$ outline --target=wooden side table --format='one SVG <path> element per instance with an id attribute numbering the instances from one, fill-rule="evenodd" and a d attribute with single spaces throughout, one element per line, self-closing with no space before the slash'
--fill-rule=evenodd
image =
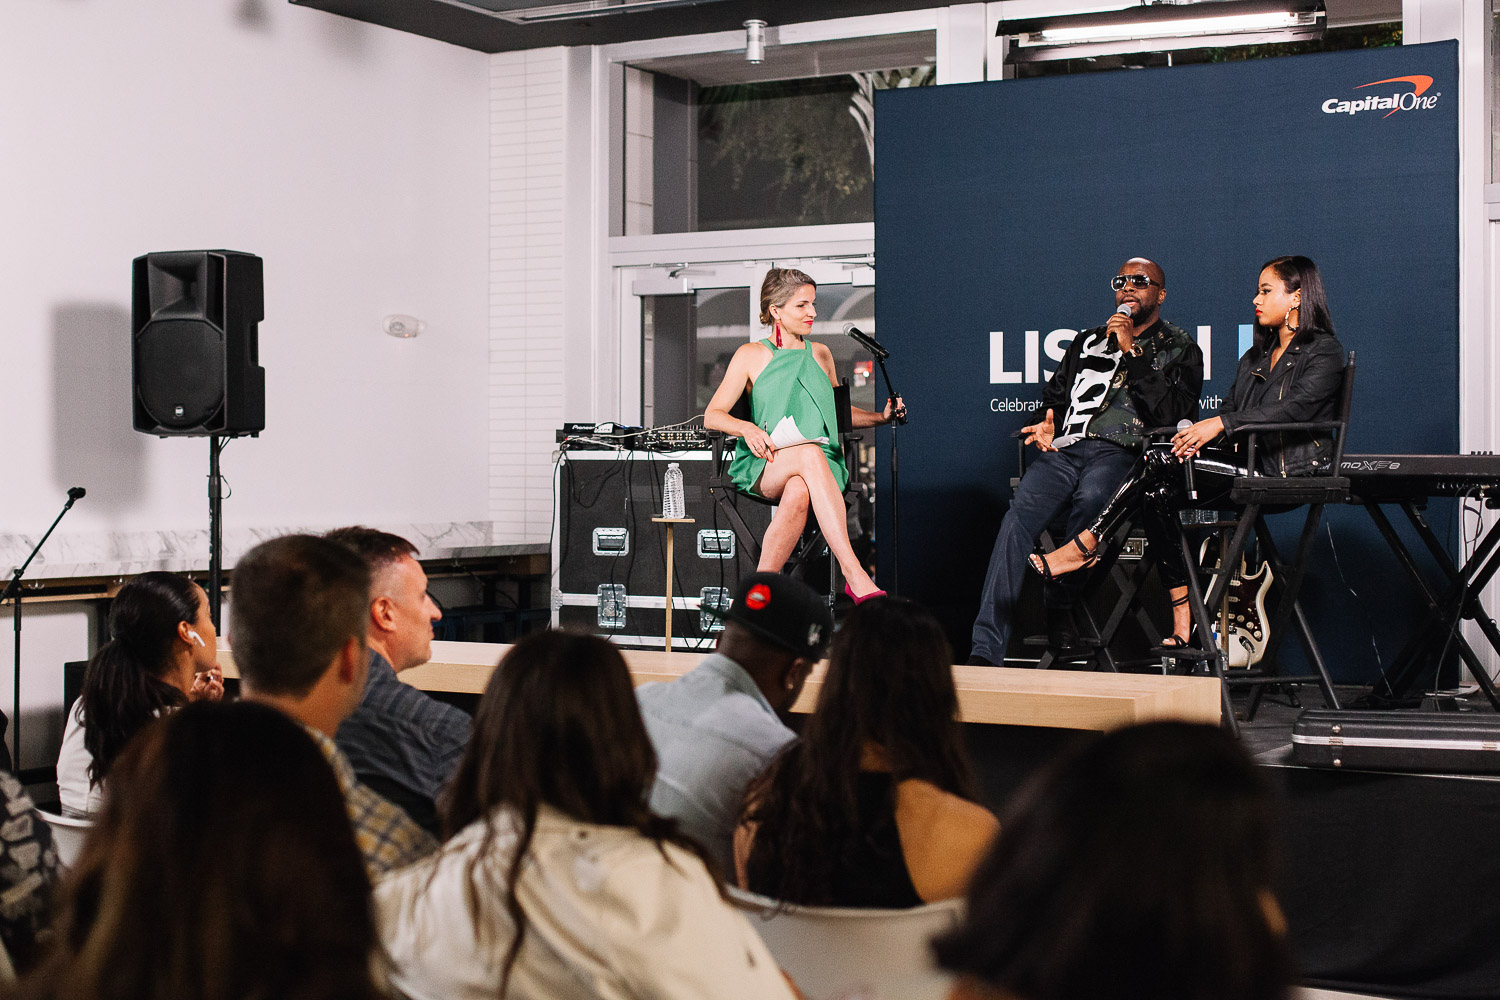
<path id="1" fill-rule="evenodd" d="M 652 522 L 665 524 L 667 533 L 666 544 L 665 615 L 665 652 L 672 653 L 672 627 L 674 560 L 674 529 L 677 524 L 695 524 L 695 518 L 679 518 L 653 517 Z"/>

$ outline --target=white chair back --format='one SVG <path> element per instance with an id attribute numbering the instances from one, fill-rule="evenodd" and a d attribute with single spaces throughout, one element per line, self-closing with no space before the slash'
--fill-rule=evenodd
<path id="1" fill-rule="evenodd" d="M 93 824 L 92 820 L 76 818 L 51 813 L 38 809 L 38 813 L 50 828 L 53 841 L 56 848 L 60 864 L 69 868 L 79 855 L 84 841 Z"/>
<path id="2" fill-rule="evenodd" d="M 942 1000 L 947 994 L 952 978 L 935 967 L 928 944 L 931 938 L 957 924 L 963 916 L 963 900 L 957 899 L 901 910 L 792 906 L 733 887 L 729 889 L 730 898 L 747 916 L 775 958 L 809 1000 L 827 1000 L 854 995 L 909 1000 Z"/>

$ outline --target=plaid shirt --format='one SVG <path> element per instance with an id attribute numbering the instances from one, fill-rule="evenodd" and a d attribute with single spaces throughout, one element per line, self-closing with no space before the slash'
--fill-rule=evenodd
<path id="1" fill-rule="evenodd" d="M 328 761 L 344 794 L 356 842 L 363 856 L 372 881 L 387 871 L 402 867 L 435 851 L 438 846 L 437 841 L 413 822 L 404 811 L 381 797 L 357 780 L 351 764 L 331 738 L 316 729 L 306 727 Z"/>
<path id="2" fill-rule="evenodd" d="M 405 811 L 412 820 L 435 836 L 440 831 L 434 803 L 440 791 L 456 769 L 466 749 L 472 730 L 471 718 L 464 712 L 440 701 L 400 680 L 395 670 L 381 654 L 371 650 L 365 688 L 359 705 L 341 724 L 333 739 L 350 763 L 359 782 Z"/>

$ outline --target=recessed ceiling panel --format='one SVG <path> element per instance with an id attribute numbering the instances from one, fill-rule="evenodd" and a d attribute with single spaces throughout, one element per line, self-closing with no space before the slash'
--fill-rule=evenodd
<path id="1" fill-rule="evenodd" d="M 563 6 L 565 0 L 289 0 L 293 3 L 487 52 L 496 52 L 556 46 L 594 45 L 740 29 L 746 19 L 762 19 L 772 26 L 864 15 L 926 9 L 942 5 L 932 0 L 690 0 L 674 0 L 675 6 L 639 6 L 641 0 L 605 1 L 612 8 L 584 18 L 516 23 L 505 18 L 539 8 Z"/>

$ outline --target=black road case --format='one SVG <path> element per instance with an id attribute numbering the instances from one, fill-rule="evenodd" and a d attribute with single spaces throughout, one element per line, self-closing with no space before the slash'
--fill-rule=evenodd
<path id="1" fill-rule="evenodd" d="M 1500 773 L 1500 716 L 1492 713 L 1449 713 L 1312 709 L 1303 712 L 1293 725 L 1292 760 L 1307 766 L 1366 770 L 1472 774 Z"/>

